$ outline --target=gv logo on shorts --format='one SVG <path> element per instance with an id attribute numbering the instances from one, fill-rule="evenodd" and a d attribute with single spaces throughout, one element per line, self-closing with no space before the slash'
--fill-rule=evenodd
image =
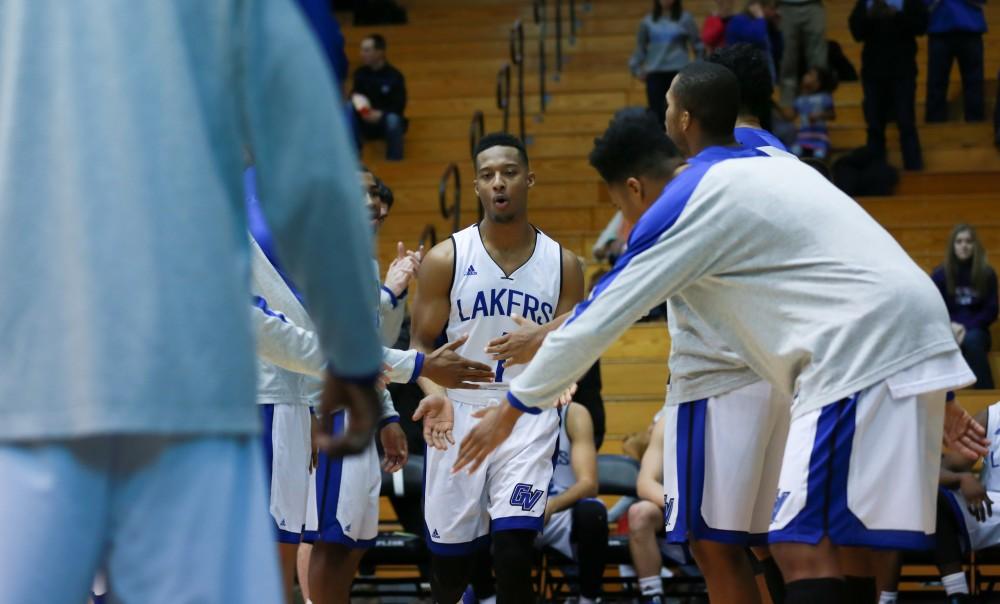
<path id="1" fill-rule="evenodd" d="M 664 524 L 669 525 L 673 510 L 675 498 L 667 496 L 669 495 L 664 494 Z"/>
<path id="2" fill-rule="evenodd" d="M 779 513 L 781 508 L 787 499 L 790 494 L 790 491 L 781 491 L 779 490 L 777 494 L 773 510 L 772 515 L 771 521 L 774 522 L 777 517 Z"/>
<path id="3" fill-rule="evenodd" d="M 522 483 L 518 483 L 514 488 L 510 500 L 510 506 L 520 507 L 524 511 L 531 511 L 543 495 L 543 490 L 534 490 L 532 484 Z"/>

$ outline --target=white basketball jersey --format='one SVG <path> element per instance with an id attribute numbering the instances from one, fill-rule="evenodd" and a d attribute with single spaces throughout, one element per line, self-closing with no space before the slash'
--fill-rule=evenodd
<path id="1" fill-rule="evenodd" d="M 987 435 L 991 442 L 989 449 L 989 454 L 985 457 L 981 473 L 981 480 L 987 491 L 1000 491 L 1000 433 L 1000 403 L 994 403 L 988 408 Z"/>
<path id="2" fill-rule="evenodd" d="M 564 492 L 576 483 L 576 478 L 571 465 L 571 443 L 567 430 L 567 418 L 570 406 L 568 405 L 560 409 L 560 432 L 553 467 L 553 474 L 549 488 L 549 496 Z"/>
<path id="3" fill-rule="evenodd" d="M 468 359 L 493 365 L 496 375 L 495 384 L 485 384 L 479 389 L 448 389 L 448 396 L 453 400 L 466 403 L 483 404 L 504 397 L 511 379 L 522 372 L 527 365 L 516 365 L 508 369 L 488 357 L 484 350 L 490 341 L 518 328 L 510 315 L 518 315 L 542 325 L 553 320 L 559 299 L 562 277 L 561 246 L 537 229 L 534 251 L 528 260 L 507 276 L 485 249 L 477 223 L 452 235 L 455 252 L 454 277 L 450 296 L 451 310 L 446 332 L 448 341 L 453 341 L 468 333 L 469 339 L 457 352 Z"/>

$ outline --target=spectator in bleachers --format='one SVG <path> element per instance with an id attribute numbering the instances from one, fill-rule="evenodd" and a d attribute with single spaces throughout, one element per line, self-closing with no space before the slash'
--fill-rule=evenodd
<path id="1" fill-rule="evenodd" d="M 836 117 L 832 93 L 835 83 L 830 73 L 825 69 L 814 68 L 806 72 L 802 79 L 800 91 L 791 109 L 785 113 L 786 119 L 798 121 L 796 139 L 790 150 L 800 157 L 809 157 L 822 160 L 828 158 L 830 143 L 827 121 Z"/>
<path id="2" fill-rule="evenodd" d="M 662 126 L 664 125 L 666 106 L 666 93 L 675 75 L 694 58 L 701 58 L 704 53 L 696 22 L 691 14 L 683 10 L 681 0 L 654 0 L 651 14 L 646 15 L 640 23 L 637 36 L 637 44 L 629 63 L 632 74 L 645 82 L 649 109 L 655 113 Z"/>
<path id="3" fill-rule="evenodd" d="M 863 107 L 867 128 L 867 147 L 878 158 L 886 158 L 885 127 L 892 116 L 896 121 L 899 129 L 904 168 L 908 170 L 921 170 L 923 165 L 915 114 L 917 37 L 926 32 L 928 13 L 923 0 L 858 0 L 849 17 L 849 26 L 854 39 L 863 43 L 861 77 L 864 97 Z"/>
<path id="4" fill-rule="evenodd" d="M 764 3 L 760 0 L 749 0 L 744 11 L 733 16 L 726 25 L 725 34 L 725 44 L 728 46 L 740 43 L 749 44 L 765 52 L 768 58 L 770 74 L 772 81 L 776 81 L 776 66 L 773 62 L 773 57 L 768 22 L 765 14 Z"/>
<path id="5" fill-rule="evenodd" d="M 984 55 L 983 36 L 987 28 L 982 6 L 985 0 L 925 0 L 929 8 L 928 41 L 928 67 L 926 95 L 926 122 L 942 122 L 947 120 L 947 95 L 952 63 L 957 60 L 962 81 L 965 121 L 981 121 L 985 119 L 984 100 Z"/>
<path id="6" fill-rule="evenodd" d="M 386 39 L 379 34 L 371 34 L 361 41 L 361 58 L 363 65 L 356 70 L 353 77 L 352 98 L 361 134 L 365 140 L 383 138 L 386 142 L 386 159 L 396 161 L 403 159 L 404 139 L 407 123 L 404 115 L 407 99 L 404 75 L 386 60 Z"/>
<path id="7" fill-rule="evenodd" d="M 943 296 L 951 318 L 953 330 L 967 362 L 977 378 L 976 389 L 994 389 L 988 356 L 991 345 L 990 326 L 996 321 L 998 314 L 998 289 L 996 273 L 987 260 L 986 253 L 972 225 L 960 224 L 953 229 L 946 252 L 944 263 L 933 271 L 932 278 Z"/>
<path id="8" fill-rule="evenodd" d="M 780 68 L 781 100 L 784 105 L 790 105 L 795 97 L 801 72 L 811 68 L 827 68 L 827 50 L 825 9 L 822 0 L 779 0 L 781 15 L 781 25 L 785 47 Z M 805 66 L 800 65 L 800 58 L 805 58 Z"/>
<path id="9" fill-rule="evenodd" d="M 701 37 L 705 50 L 706 55 L 711 53 L 718 49 L 723 47 L 726 43 L 725 39 L 726 27 L 733 14 L 732 5 L 734 0 L 714 0 L 714 6 L 710 13 L 704 20 L 701 32 Z"/>

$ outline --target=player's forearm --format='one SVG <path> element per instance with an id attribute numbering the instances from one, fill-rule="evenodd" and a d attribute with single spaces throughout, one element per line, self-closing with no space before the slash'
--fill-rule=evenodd
<path id="1" fill-rule="evenodd" d="M 556 513 L 570 508 L 577 502 L 583 499 L 596 496 L 597 492 L 596 484 L 589 481 L 578 481 L 565 491 L 551 498 L 547 506 L 551 511 L 551 513 Z"/>
<path id="2" fill-rule="evenodd" d="M 940 471 L 939 485 L 948 489 L 956 489 L 960 487 L 962 478 L 965 473 L 956 472 L 943 468 Z"/>
<path id="3" fill-rule="evenodd" d="M 663 497 L 664 493 L 662 484 L 652 479 L 640 479 L 637 484 L 637 494 L 641 499 L 655 503 L 659 508 L 664 508 Z"/>

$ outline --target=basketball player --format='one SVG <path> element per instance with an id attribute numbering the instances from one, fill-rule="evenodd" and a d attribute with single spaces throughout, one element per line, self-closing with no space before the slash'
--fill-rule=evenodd
<path id="1" fill-rule="evenodd" d="M 949 604 L 970 601 L 967 579 L 963 569 L 964 552 L 977 551 L 1000 544 L 1000 513 L 994 513 L 993 505 L 1000 500 L 1000 477 L 997 470 L 1000 465 L 1000 443 L 993 441 L 984 460 L 978 479 L 972 472 L 974 462 L 953 453 L 945 453 L 942 460 L 935 554 L 935 562 L 939 568 Z M 1000 403 L 995 403 L 976 415 L 976 420 L 987 428 L 987 433 L 993 435 L 1000 431 Z"/>
<path id="2" fill-rule="evenodd" d="M 934 531 L 935 491 L 942 431 L 952 445 L 971 456 L 985 452 L 985 431 L 954 403 L 945 404 L 945 391 L 970 384 L 973 378 L 951 336 L 946 311 L 928 278 L 870 216 L 805 164 L 789 158 L 753 157 L 755 150 L 732 151 L 739 92 L 735 75 L 717 64 L 695 63 L 681 71 L 668 92 L 667 134 L 690 159 L 688 168 L 675 177 L 648 211 L 642 214 L 642 181 L 611 198 L 637 220 L 628 251 L 562 328 L 549 334 L 527 369 L 512 383 L 507 405 L 485 415 L 462 443 L 455 469 L 474 468 L 504 439 L 523 412 L 540 412 L 650 306 L 678 294 L 759 375 L 794 402 L 768 541 L 786 579 L 787 602 L 841 602 L 846 593 L 837 559 L 837 546 L 926 548 Z M 702 520 L 682 496 L 675 512 L 689 524 Z M 697 427 L 706 420 L 703 406 L 691 405 L 683 417 Z"/>
<path id="3" fill-rule="evenodd" d="M 316 526 L 309 522 L 305 539 L 313 544 L 309 565 L 309 590 L 311 599 L 317 604 L 346 604 L 350 599 L 350 588 L 362 556 L 374 543 L 377 533 L 382 470 L 391 474 L 404 466 L 408 455 L 406 437 L 398 423 L 399 419 L 387 390 L 381 389 L 382 408 L 378 435 L 386 457 L 381 464 L 374 438 L 365 452 L 352 458 L 338 459 L 319 454 L 315 475 L 315 501 L 310 503 L 317 511 Z M 387 381 L 401 383 L 411 382 L 422 376 L 432 383 L 436 380 L 447 385 L 458 385 L 466 381 L 488 381 L 494 376 L 489 366 L 464 359 L 453 351 L 466 341 L 460 338 L 427 354 L 415 350 L 403 351 L 384 348 Z M 369 171 L 363 170 L 360 174 L 373 231 L 377 232 L 387 214 L 376 195 L 379 183 Z M 333 415 L 333 433 L 337 434 L 346 429 L 348 418 L 343 411 Z M 374 287 L 381 287 L 377 261 L 373 261 Z"/>
<path id="4" fill-rule="evenodd" d="M 739 83 L 740 104 L 733 136 L 738 143 L 747 148 L 773 147 L 787 152 L 785 145 L 762 125 L 771 121 L 773 85 L 768 65 L 768 58 L 762 50 L 749 44 L 741 43 L 722 48 L 716 51 L 709 57 L 708 61 L 728 68 L 736 77 Z"/>
<path id="5" fill-rule="evenodd" d="M 560 432 L 552 479 L 549 486 L 544 529 L 536 541 L 536 547 L 551 547 L 577 563 L 580 586 L 579 604 L 593 604 L 600 599 L 608 541 L 608 514 L 603 502 L 596 498 L 598 490 L 597 450 L 594 441 L 594 427 L 589 411 L 583 405 L 574 402 L 561 408 Z"/>
<path id="6" fill-rule="evenodd" d="M 431 351 L 442 332 L 450 343 L 467 336 L 468 340 L 457 351 L 473 360 L 488 361 L 485 349 L 489 341 L 518 327 L 511 316 L 517 314 L 542 325 L 571 309 L 583 297 L 583 274 L 577 258 L 528 222 L 527 195 L 535 180 L 521 140 L 506 134 L 490 134 L 481 139 L 474 152 L 475 190 L 484 210 L 484 219 L 434 247 L 424 259 L 419 272 L 420 287 L 413 308 L 413 339 L 416 347 Z M 423 418 L 425 434 L 430 444 L 425 459 L 425 518 L 428 544 L 432 555 L 432 591 L 437 602 L 450 603 L 458 601 L 469 582 L 471 552 L 485 545 L 492 532 L 499 602 L 524 603 L 534 600 L 530 581 L 534 539 L 543 526 L 547 487 L 552 475 L 552 458 L 558 435 L 558 414 L 553 409 L 525 421 L 508 442 L 493 455 L 481 472 L 457 475 L 451 472 L 458 448 L 448 448 L 452 431 L 460 437 L 477 424 L 479 411 L 502 400 L 511 377 L 524 369 L 497 363 L 493 387 L 443 389 L 423 379 L 419 382 L 427 395 L 414 418 Z"/>

